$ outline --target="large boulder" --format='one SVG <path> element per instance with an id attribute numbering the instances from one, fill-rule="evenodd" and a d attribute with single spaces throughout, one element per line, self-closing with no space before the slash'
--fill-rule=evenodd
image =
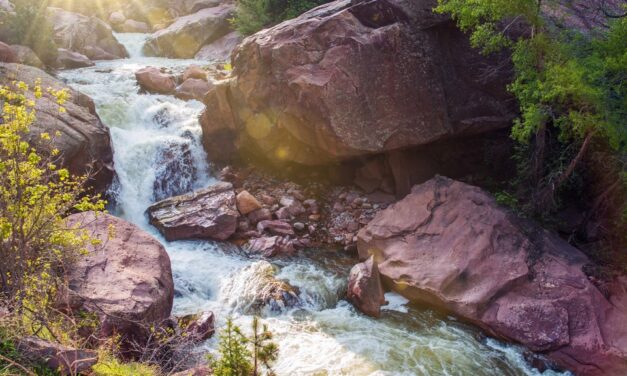
<path id="1" fill-rule="evenodd" d="M 15 53 L 17 58 L 17 63 L 32 66 L 41 69 L 45 68 L 45 64 L 41 61 L 37 54 L 30 48 L 26 46 L 18 45 L 11 45 L 11 47 Z"/>
<path id="2" fill-rule="evenodd" d="M 218 62 L 221 61 L 229 61 L 233 51 L 242 40 L 241 34 L 237 31 L 233 31 L 214 41 L 202 47 L 195 56 L 195 60 L 202 60 Z"/>
<path id="3" fill-rule="evenodd" d="M 69 347 L 57 343 L 49 342 L 38 337 L 32 336 L 27 336 L 22 338 L 18 341 L 17 348 L 21 355 L 36 363 L 44 364 L 51 369 L 57 371 L 62 375 L 66 376 L 82 374 L 88 374 L 91 369 L 98 361 L 98 355 L 96 351 Z"/>
<path id="4" fill-rule="evenodd" d="M 380 317 L 380 308 L 385 302 L 384 292 L 381 281 L 378 269 L 373 256 L 371 256 L 365 261 L 354 266 L 350 271 L 347 295 L 348 300 L 352 302 L 359 310 L 370 316 L 376 317 Z"/>
<path id="5" fill-rule="evenodd" d="M 184 100 L 190 100 L 194 99 L 200 101 L 202 101 L 207 92 L 213 87 L 212 83 L 202 79 L 191 78 L 186 80 L 180 85 L 176 88 L 175 95 L 178 98 Z"/>
<path id="6" fill-rule="evenodd" d="M 234 157 L 225 151 L 225 144 L 235 145 L 240 152 L 254 153 L 276 161 L 289 161 L 310 165 L 316 165 L 357 156 L 422 145 L 449 138 L 481 133 L 509 126 L 515 113 L 506 88 L 508 78 L 507 59 L 502 56 L 485 57 L 469 45 L 468 38 L 446 17 L 432 13 L 436 0 L 379 0 L 359 1 L 339 0 L 314 9 L 298 17 L 245 38 L 233 53 L 233 78 L 225 81 L 208 94 L 205 101 L 207 108 L 201 119 L 206 150 L 214 161 Z"/>
<path id="7" fill-rule="evenodd" d="M 66 49 L 61 48 L 58 49 L 57 62 L 56 64 L 58 68 L 63 69 L 74 69 L 79 68 L 90 67 L 95 65 L 88 57 L 80 53 L 71 51 Z"/>
<path id="8" fill-rule="evenodd" d="M 94 103 L 90 97 L 72 89 L 46 73 L 34 67 L 16 64 L 0 64 L 0 85 L 10 85 L 12 81 L 23 81 L 31 87 L 35 86 L 36 81 L 40 79 L 42 88 L 52 88 L 56 90 L 67 89 L 70 94 L 70 98 L 63 106 L 66 112 L 60 112 L 56 99 L 44 89 L 42 98 L 37 101 L 36 112 L 36 122 L 31 126 L 32 142 L 36 147 L 41 132 L 46 132 L 52 135 L 59 131 L 61 135 L 55 138 L 55 147 L 59 149 L 61 156 L 61 165 L 67 168 L 75 175 L 81 175 L 89 171 L 93 174 L 91 183 L 98 191 L 105 191 L 113 178 L 113 155 L 109 131 L 107 127 L 102 123 L 96 112 Z"/>
<path id="9" fill-rule="evenodd" d="M 207 188 L 167 199 L 154 204 L 148 208 L 150 223 L 156 227 L 169 241 L 183 239 L 198 238 L 220 240 L 225 240 L 235 233 L 239 214 L 236 205 L 235 191 L 230 183 L 220 182 Z"/>
<path id="10" fill-rule="evenodd" d="M 146 67 L 139 70 L 135 73 L 136 79 L 141 90 L 151 93 L 164 94 L 172 94 L 176 88 L 176 79 L 170 74 L 163 72 L 158 68 L 154 67 Z"/>
<path id="11" fill-rule="evenodd" d="M 18 57 L 14 49 L 9 45 L 5 43 L 1 42 L 0 43 L 0 62 L 11 63 L 15 63 L 19 62 Z"/>
<path id="12" fill-rule="evenodd" d="M 193 14 L 179 18 L 169 26 L 153 34 L 146 42 L 144 50 L 147 55 L 175 58 L 193 58 L 201 47 L 212 42 L 225 35 L 231 31 L 229 20 L 232 16 L 236 6 L 232 3 L 228 2 L 219 6 L 203 9 Z"/>
<path id="13" fill-rule="evenodd" d="M 111 27 L 99 18 L 95 17 L 90 17 L 80 14 L 67 11 L 60 8 L 49 7 L 47 10 L 49 19 L 53 27 L 55 43 L 61 48 L 80 53 L 88 56 L 88 47 L 98 47 L 109 54 L 113 58 L 123 58 L 128 57 L 128 53 L 123 45 L 119 43 L 113 34 Z"/>
<path id="14" fill-rule="evenodd" d="M 173 304 L 174 288 L 170 260 L 163 246 L 152 236 L 133 224 L 107 214 L 87 212 L 72 215 L 66 220 L 70 226 L 84 229 L 92 238 L 101 241 L 96 245 L 88 245 L 88 256 L 80 257 L 74 267 L 68 271 L 69 289 L 69 301 L 73 310 L 82 310 L 95 313 L 100 319 L 99 335 L 106 336 L 120 334 L 126 339 L 140 339 L 149 332 L 151 325 L 159 324 L 170 316 Z"/>
<path id="15" fill-rule="evenodd" d="M 384 283 L 390 288 L 413 301 L 445 309 L 479 326 L 494 336 L 523 344 L 532 350 L 542 352 L 559 365 L 583 375 L 627 375 L 627 294 L 624 287 L 599 290 L 581 269 L 590 262 L 585 255 L 553 234 L 521 219 L 498 205 L 490 195 L 478 188 L 442 177 L 437 177 L 421 185 L 415 186 L 407 197 L 379 213 L 358 235 L 358 251 L 361 259 L 374 258 Z"/>

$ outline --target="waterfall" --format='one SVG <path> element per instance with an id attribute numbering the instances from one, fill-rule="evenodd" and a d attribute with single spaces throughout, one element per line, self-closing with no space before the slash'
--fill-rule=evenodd
<path id="1" fill-rule="evenodd" d="M 71 86 L 93 97 L 100 116 L 111 132 L 117 181 L 114 188 L 116 203 L 113 213 L 138 225 L 155 236 L 163 243 L 171 258 L 176 292 L 174 314 L 196 313 L 205 310 L 214 310 L 219 328 L 230 315 L 244 330 L 248 330 L 253 316 L 250 309 L 251 295 L 269 272 L 268 263 L 243 256 L 234 246 L 206 241 L 189 241 L 167 242 L 146 221 L 145 210 L 153 201 L 209 185 L 213 180 L 201 142 L 201 129 L 197 119 L 204 106 L 196 101 L 185 102 L 166 95 L 139 94 L 134 72 L 146 66 L 164 67 L 179 73 L 191 63 L 202 65 L 206 62 L 143 57 L 143 42 L 147 36 L 140 34 L 117 34 L 129 52 L 130 59 L 98 62 L 95 67 L 60 72 L 60 76 Z M 389 302 L 381 319 L 372 319 L 359 313 L 343 299 L 350 260 L 341 262 L 313 251 L 297 259 L 273 262 L 273 277 L 287 281 L 299 291 L 300 305 L 278 311 L 261 311 L 262 320 L 274 333 L 281 352 L 274 371 L 279 375 L 395 375 L 540 375 L 525 362 L 522 349 L 493 340 L 478 340 L 477 331 L 443 314 L 411 305 L 397 294 L 386 294 Z M 201 346 L 214 352 L 218 342 L 216 336 Z M 546 370 L 545 375 L 556 374 Z"/>

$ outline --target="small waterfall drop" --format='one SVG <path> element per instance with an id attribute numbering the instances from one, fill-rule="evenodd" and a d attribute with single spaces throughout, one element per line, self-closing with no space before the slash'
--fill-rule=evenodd
<path id="1" fill-rule="evenodd" d="M 60 72 L 60 76 L 72 86 L 93 98 L 103 122 L 110 127 L 117 175 L 115 214 L 138 225 L 155 236 L 164 244 L 171 258 L 176 292 L 174 314 L 196 313 L 207 309 L 216 313 L 218 329 L 230 315 L 244 330 L 248 330 L 252 317 L 248 309 L 254 288 L 249 285 L 265 279 L 268 272 L 267 262 L 250 259 L 240 254 L 234 246 L 204 241 L 167 242 L 146 222 L 145 209 L 156 200 L 206 186 L 213 181 L 201 142 L 201 129 L 197 119 L 204 106 L 196 101 L 185 102 L 169 96 L 140 94 L 135 78 L 135 71 L 147 66 L 163 67 L 179 73 L 191 64 L 205 65 L 207 62 L 143 57 L 142 48 L 147 34 L 117 34 L 118 39 L 128 48 L 130 59 L 97 62 L 95 67 Z M 377 320 L 362 315 L 343 299 L 348 271 L 348 267 L 332 267 L 325 256 L 314 256 L 275 262 L 278 269 L 274 277 L 287 281 L 299 289 L 301 305 L 278 312 L 262 312 L 262 320 L 273 332 L 281 352 L 274 371 L 280 376 L 314 375 L 394 376 L 439 375 L 541 375 L 524 361 L 521 349 L 492 340 L 477 340 L 477 331 L 441 314 L 408 305 L 406 301 L 397 295 L 388 295 L 390 301 L 382 318 Z M 216 351 L 217 336 L 203 344 L 209 351 Z M 554 375 L 553 371 L 546 371 L 543 375 Z"/>

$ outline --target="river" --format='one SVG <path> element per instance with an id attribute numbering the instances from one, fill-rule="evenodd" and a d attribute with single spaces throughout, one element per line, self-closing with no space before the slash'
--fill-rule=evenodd
<path id="1" fill-rule="evenodd" d="M 251 294 L 269 267 L 266 261 L 248 258 L 232 246 L 206 241 L 189 241 L 167 242 L 147 221 L 145 210 L 154 200 L 205 186 L 216 180 L 210 175 L 206 155 L 200 142 L 201 131 L 197 118 L 203 108 L 202 103 L 181 101 L 170 96 L 139 94 L 134 72 L 145 66 L 165 67 L 180 71 L 192 63 L 204 65 L 208 62 L 143 57 L 141 51 L 146 34 L 117 34 L 118 39 L 129 49 L 130 59 L 98 62 L 95 67 L 64 71 L 59 74 L 69 85 L 91 96 L 104 123 L 110 126 L 117 177 L 112 191 L 117 201 L 112 213 L 136 224 L 152 234 L 162 242 L 171 258 L 176 292 L 173 314 L 186 314 L 210 309 L 216 314 L 218 329 L 229 315 L 247 331 L 252 318 Z M 310 250 L 294 260 L 272 261 L 278 277 L 299 288 L 302 305 L 295 309 L 261 313 L 262 320 L 274 334 L 281 351 L 274 369 L 278 375 L 510 375 L 541 375 L 525 362 L 522 349 L 481 336 L 477 330 L 435 311 L 410 305 L 399 295 L 385 294 L 389 302 L 378 321 L 360 314 L 342 298 L 350 265 L 355 261 L 325 250 Z M 214 337 L 201 346 L 215 352 L 218 339 Z M 547 370 L 544 375 L 557 374 Z"/>

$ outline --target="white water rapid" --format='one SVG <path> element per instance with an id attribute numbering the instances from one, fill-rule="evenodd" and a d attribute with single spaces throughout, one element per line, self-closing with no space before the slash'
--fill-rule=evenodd
<path id="1" fill-rule="evenodd" d="M 192 63 L 207 64 L 202 62 L 142 57 L 141 48 L 146 36 L 138 34 L 118 34 L 118 38 L 129 50 L 131 58 L 97 63 L 95 67 L 61 72 L 60 77 L 73 87 L 91 96 L 96 102 L 98 113 L 111 130 L 117 179 L 114 189 L 117 203 L 113 213 L 138 225 L 154 235 L 164 244 L 171 258 L 176 290 L 174 314 L 196 313 L 203 310 L 215 311 L 218 329 L 230 314 L 243 329 L 248 330 L 252 318 L 250 310 L 250 292 L 268 270 L 266 262 L 244 257 L 233 247 L 206 241 L 167 242 L 147 222 L 144 212 L 151 203 L 160 198 L 205 186 L 212 181 L 200 139 L 201 131 L 197 118 L 203 107 L 201 103 L 181 101 L 169 96 L 139 94 L 134 72 L 147 65 L 180 70 Z M 356 262 L 334 252 L 310 251 L 298 259 L 276 262 L 278 277 L 299 288 L 302 305 L 298 308 L 281 312 L 261 312 L 262 320 L 274 333 L 281 352 L 274 371 L 280 376 L 313 375 L 535 375 L 542 374 L 525 363 L 522 349 L 481 337 L 477 331 L 455 320 L 432 311 L 410 305 L 398 295 L 388 294 L 389 303 L 381 319 L 375 320 L 360 314 L 342 298 L 350 264 Z M 216 348 L 217 340 L 216 336 L 203 345 L 212 351 Z M 544 375 L 554 375 L 553 371 L 546 371 Z"/>

